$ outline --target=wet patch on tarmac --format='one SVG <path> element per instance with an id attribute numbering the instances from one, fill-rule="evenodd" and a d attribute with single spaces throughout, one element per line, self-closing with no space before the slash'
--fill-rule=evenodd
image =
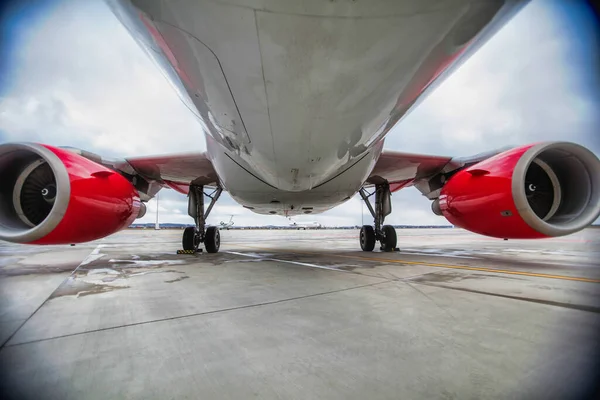
<path id="1" fill-rule="evenodd" d="M 365 265 L 357 265 L 341 264 L 337 264 L 339 265 L 331 266 L 338 269 L 348 271 L 353 271 L 358 268 L 359 269 L 369 268 L 373 268 L 376 266 L 372 265 L 371 266 Z"/>
<path id="2" fill-rule="evenodd" d="M 239 260 L 229 260 L 223 262 L 225 263 L 261 263 L 270 260 L 263 258 L 257 258 L 255 259 L 249 259 L 243 260 L 245 259 Z"/>
<path id="3" fill-rule="evenodd" d="M 241 251 L 228 254 L 252 257 L 248 259 L 234 259 L 225 262 L 233 262 L 282 262 L 306 264 L 308 266 L 312 264 L 318 267 L 324 267 L 348 272 L 357 270 L 372 269 L 382 264 L 386 264 L 384 259 L 381 264 L 371 263 L 367 263 L 360 265 L 341 262 L 339 258 L 331 257 L 327 254 L 318 255 L 287 252 L 260 252 Z"/>
<path id="4" fill-rule="evenodd" d="M 68 296 L 84 297 L 85 296 L 109 292 L 116 290 L 129 288 L 129 286 L 121 286 L 105 285 L 88 282 L 72 277 L 70 277 L 62 284 L 50 295 L 49 300 L 61 297 Z"/>
<path id="5" fill-rule="evenodd" d="M 0 276 L 3 277 L 22 276 L 29 275 L 36 275 L 55 274 L 59 273 L 70 272 L 74 270 L 76 266 L 72 263 L 55 265 L 24 265 L 16 263 L 13 266 L 0 268 Z"/>
<path id="6" fill-rule="evenodd" d="M 185 275 L 180 277 L 170 280 L 163 281 L 166 283 L 174 283 L 186 279 L 190 278 L 189 276 Z"/>
<path id="7" fill-rule="evenodd" d="M 175 283 L 190 277 L 182 271 L 173 269 L 173 267 L 196 263 L 196 257 L 188 258 L 174 258 L 173 254 L 165 253 L 146 255 L 118 255 L 106 250 L 106 246 L 96 248 L 89 257 L 74 270 L 74 266 L 70 265 L 67 271 L 72 272 L 71 276 L 52 293 L 49 300 L 67 296 L 74 296 L 78 298 L 96 294 L 106 293 L 131 287 L 130 279 L 151 274 L 170 274 L 170 278 L 175 274 L 181 275 L 163 282 L 168 283 Z M 27 268 L 19 268 L 20 273 L 26 272 Z M 36 266 L 38 272 L 41 266 Z"/>
<path id="8" fill-rule="evenodd" d="M 167 256 L 171 257 L 171 254 L 160 254 L 141 256 L 129 256 L 122 258 L 106 258 L 107 254 L 100 254 L 102 257 L 89 262 L 85 262 L 80 265 L 77 270 L 90 270 L 100 268 L 111 268 L 116 269 L 128 267 L 129 268 L 159 268 L 169 265 L 182 264 L 186 264 L 186 260 L 182 259 L 169 259 L 164 257 Z"/>
<path id="9" fill-rule="evenodd" d="M 176 260 L 165 260 L 165 262 L 172 262 L 176 264 L 191 264 L 198 265 L 198 263 L 215 266 L 231 262 L 238 262 L 240 261 L 239 257 L 226 252 L 212 253 L 201 252 L 196 254 L 181 254 L 175 255 L 172 253 L 165 253 L 158 256 L 161 257 L 176 257 Z M 136 256 L 139 257 L 136 261 L 143 260 L 144 256 Z"/>
<path id="10" fill-rule="evenodd" d="M 600 307 L 589 305 L 568 303 L 528 297 L 518 296 L 485 291 L 452 286 L 440 284 L 433 284 L 422 282 L 412 281 L 412 283 L 416 283 L 420 285 L 443 288 L 446 289 L 471 293 L 489 296 L 516 300 L 529 302 L 564 308 L 595 313 L 600 314 Z"/>
<path id="11" fill-rule="evenodd" d="M 494 278 L 517 280 L 524 280 L 521 278 L 510 276 L 502 276 L 491 274 L 466 273 L 454 272 L 433 272 L 409 279 L 411 282 L 424 283 L 441 283 L 450 282 L 454 283 L 466 280 L 476 280 Z"/>
<path id="12" fill-rule="evenodd" d="M 165 230 L 153 232 L 125 231 L 108 239 L 104 248 L 94 242 L 74 257 L 72 248 L 58 248 L 54 254 L 46 251 L 18 268 L 60 268 L 58 261 L 71 269 L 50 281 L 47 276 L 3 280 L 7 288 L 19 283 L 5 309 L 19 304 L 18 319 L 26 320 L 0 354 L 11 379 L 4 379 L 15 393 L 50 394 L 57 398 L 102 397 L 123 398 L 132 393 L 131 371 L 144 371 L 143 381 L 134 381 L 140 397 L 194 397 L 200 390 L 238 399 L 251 389 L 261 397 L 302 397 L 307 388 L 315 388 L 308 397 L 410 398 L 415 397 L 435 398 L 436 393 L 455 398 L 510 397 L 516 381 L 528 380 L 541 364 L 559 374 L 553 382 L 564 385 L 562 369 L 575 370 L 574 352 L 595 354 L 600 284 L 553 279 L 541 275 L 596 277 L 600 269 L 588 267 L 591 252 L 558 241 L 565 255 L 549 253 L 554 244 L 544 245 L 539 254 L 531 252 L 543 242 L 513 241 L 508 249 L 458 230 L 399 231 L 414 253 L 364 253 L 358 250 L 357 232 L 327 232 L 327 241 L 309 239 L 309 234 L 274 231 L 230 231 L 218 254 L 175 255 L 181 232 Z M 45 284 L 48 288 L 24 304 L 23 296 Z M 443 258 L 444 253 L 458 256 L 462 254 L 479 259 Z M 21 253 L 4 253 L 5 260 L 21 257 Z M 523 391 L 512 397 L 532 398 L 531 392 Z M 555 271 L 562 255 L 566 260 L 560 272 Z M 418 391 L 407 391 L 415 382 L 421 383 Z M 467 394 L 460 385 L 473 381 Z M 338 373 L 349 364 L 352 374 Z M 293 372 L 300 361 L 302 377 Z M 70 274 L 84 257 L 87 262 Z M 506 276 L 521 271 L 531 275 Z M 548 352 L 548 358 L 536 358 Z"/>

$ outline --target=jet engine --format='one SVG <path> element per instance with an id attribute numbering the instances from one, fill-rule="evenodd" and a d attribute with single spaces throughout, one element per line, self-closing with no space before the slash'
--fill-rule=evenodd
<path id="1" fill-rule="evenodd" d="M 600 161 L 591 151 L 579 145 L 565 142 L 546 142 L 511 149 L 460 171 L 453 175 L 442 188 L 440 196 L 433 205 L 434 212 L 442 214 L 453 224 L 473 232 L 493 237 L 518 239 L 551 237 L 567 235 L 584 229 L 596 220 L 600 214 Z"/>
<path id="2" fill-rule="evenodd" d="M 68 244 L 90 241 L 104 237 L 125 228 L 137 217 L 143 214 L 145 207 L 140 201 L 138 192 L 126 178 L 112 170 L 65 149 L 31 143 L 9 143 L 0 145 L 0 240 L 18 243 L 39 244 Z"/>

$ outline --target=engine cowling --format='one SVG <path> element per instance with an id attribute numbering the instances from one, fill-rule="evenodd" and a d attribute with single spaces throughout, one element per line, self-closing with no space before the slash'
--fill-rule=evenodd
<path id="1" fill-rule="evenodd" d="M 101 238 L 125 228 L 145 210 L 136 190 L 130 182 L 120 174 L 70 151 L 50 146 L 31 143 L 9 143 L 0 145 L 0 240 L 18 243 L 39 244 L 65 244 L 85 242 Z"/>
<path id="2" fill-rule="evenodd" d="M 493 237 L 518 239 L 551 237 L 567 235 L 584 229 L 596 220 L 600 214 L 600 161 L 591 151 L 577 144 L 564 142 L 549 142 L 529 145 L 509 150 L 458 172 L 449 179 L 442 189 L 438 202 L 434 206 L 453 224 L 473 232 Z"/>

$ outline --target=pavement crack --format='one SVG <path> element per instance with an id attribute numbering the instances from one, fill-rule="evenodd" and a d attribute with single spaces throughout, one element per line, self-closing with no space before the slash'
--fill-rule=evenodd
<path id="1" fill-rule="evenodd" d="M 77 266 L 57 287 L 56 289 L 52 291 L 42 303 L 35 309 L 33 313 L 28 316 L 19 326 L 0 346 L 0 351 L 6 347 L 11 347 L 7 343 L 13 338 L 32 317 L 52 298 L 57 289 L 58 289 L 68 281 L 68 279 L 72 277 L 79 268 L 80 266 L 85 264 L 89 262 L 90 257 L 98 253 L 100 248 L 105 247 L 106 245 L 100 244 L 94 248 L 86 258 L 80 263 Z"/>
<path id="2" fill-rule="evenodd" d="M 160 318 L 152 320 L 133 323 L 79 332 L 61 335 L 12 344 L 6 344 L 10 338 L 4 343 L 3 348 L 13 347 L 64 338 L 100 332 L 113 330 L 135 326 L 143 325 L 189 318 L 199 316 L 215 314 L 232 311 L 259 307 L 277 304 L 321 296 L 379 285 L 394 281 L 387 279 L 383 281 L 324 292 L 278 300 L 233 307 L 222 309 L 195 313 L 172 317 Z"/>
<path id="3" fill-rule="evenodd" d="M 402 280 L 397 280 L 397 282 L 403 283 L 419 293 L 434 304 L 439 309 L 453 320 L 457 321 L 456 320 L 455 316 L 448 310 L 444 307 L 439 304 L 431 297 L 413 285 L 408 281 Z"/>

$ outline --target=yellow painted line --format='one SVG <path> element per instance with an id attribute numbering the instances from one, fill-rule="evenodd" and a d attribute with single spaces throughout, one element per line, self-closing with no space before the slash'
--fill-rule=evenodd
<path id="1" fill-rule="evenodd" d="M 413 261 L 393 259 L 389 259 L 374 257 L 366 257 L 349 255 L 345 255 L 333 253 L 322 253 L 300 250 L 274 249 L 270 249 L 254 246 L 237 244 L 238 246 L 251 248 L 257 250 L 268 252 L 273 251 L 280 253 L 285 252 L 301 254 L 306 254 L 324 256 L 331 256 L 336 257 L 380 262 L 387 263 L 393 263 L 415 265 L 419 265 L 455 269 L 478 271 L 514 275 L 518 275 L 554 279 L 576 281 L 592 283 L 600 283 L 600 279 L 587 278 L 581 277 L 558 275 L 520 271 L 507 270 L 479 267 L 473 267 L 458 265 L 454 265 L 417 261 Z"/>

